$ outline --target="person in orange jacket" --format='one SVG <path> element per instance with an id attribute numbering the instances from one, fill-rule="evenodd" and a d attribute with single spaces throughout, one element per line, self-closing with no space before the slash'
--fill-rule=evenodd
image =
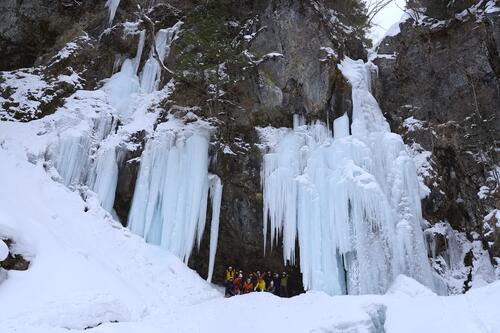
<path id="1" fill-rule="evenodd" d="M 241 294 L 242 289 L 243 285 L 243 278 L 242 274 L 239 274 L 236 279 L 234 279 L 233 283 L 234 287 L 234 291 L 235 295 L 237 295 Z"/>
<path id="2" fill-rule="evenodd" d="M 252 292 L 254 288 L 251 277 L 248 277 L 246 281 L 244 282 L 242 292 L 243 290 L 243 294 L 246 294 Z"/>

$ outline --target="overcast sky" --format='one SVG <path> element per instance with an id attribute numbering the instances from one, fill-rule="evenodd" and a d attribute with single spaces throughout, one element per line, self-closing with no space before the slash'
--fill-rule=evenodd
<path id="1" fill-rule="evenodd" d="M 374 42 L 376 42 L 384 36 L 386 31 L 395 23 L 398 22 L 403 14 L 402 7 L 403 9 L 406 2 L 405 0 L 394 0 L 393 3 L 384 8 L 373 20 L 374 26 L 370 34 L 370 35 Z"/>

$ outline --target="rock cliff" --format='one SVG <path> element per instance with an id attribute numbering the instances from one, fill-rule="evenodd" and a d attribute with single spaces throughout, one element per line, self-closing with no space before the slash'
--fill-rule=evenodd
<path id="1" fill-rule="evenodd" d="M 481 250 L 488 250 L 492 258 L 499 257 L 498 207 L 500 207 L 498 137 L 500 126 L 500 71 L 500 14 L 492 1 L 414 1 L 409 4 L 405 21 L 400 24 L 400 32 L 383 40 L 378 48 L 378 55 L 374 62 L 378 65 L 379 73 L 376 88 L 376 94 L 386 117 L 390 122 L 393 131 L 400 133 L 411 147 L 420 167 L 420 173 L 430 191 L 428 196 L 423 201 L 423 214 L 430 224 L 448 223 L 455 230 L 462 232 L 470 242 L 481 242 Z M 438 256 L 446 250 L 449 235 L 429 230 L 429 237 L 438 239 L 434 255 Z M 467 248 L 466 266 L 472 266 L 478 255 L 472 248 Z M 451 266 L 449 258 L 439 266 Z"/>

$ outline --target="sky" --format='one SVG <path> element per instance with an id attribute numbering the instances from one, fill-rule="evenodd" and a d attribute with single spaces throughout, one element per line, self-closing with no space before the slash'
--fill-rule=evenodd
<path id="1" fill-rule="evenodd" d="M 384 37 L 386 31 L 394 24 L 399 21 L 403 14 L 402 8 L 404 8 L 406 1 L 404 0 L 394 0 L 391 4 L 386 7 L 376 15 L 373 21 L 374 25 L 369 34 L 375 44 L 379 40 Z M 368 0 L 364 1 L 369 2 Z"/>

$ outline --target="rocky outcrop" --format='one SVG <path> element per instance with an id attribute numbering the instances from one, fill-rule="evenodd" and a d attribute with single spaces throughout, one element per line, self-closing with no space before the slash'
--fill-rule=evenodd
<path id="1" fill-rule="evenodd" d="M 423 202 L 423 215 L 430 223 L 447 222 L 456 230 L 464 232 L 469 240 L 480 239 L 485 249 L 489 250 L 492 257 L 499 257 L 498 226 L 494 220 L 495 210 L 500 207 L 498 136 L 500 129 L 500 74 L 498 70 L 500 61 L 500 12 L 492 9 L 493 1 L 480 3 L 471 7 L 471 2 L 455 2 L 453 6 L 446 1 L 419 1 L 419 7 L 428 8 L 417 13 L 411 12 L 408 20 L 400 25 L 401 33 L 382 41 L 375 62 L 380 70 L 376 86 L 376 96 L 393 130 L 402 134 L 411 147 L 420 167 L 421 175 L 431 192 Z"/>
<path id="2" fill-rule="evenodd" d="M 0 261 L 0 269 L 11 270 L 16 270 L 23 271 L 28 269 L 31 262 L 24 258 L 22 254 L 16 253 L 13 249 L 15 243 L 10 239 L 3 239 L 4 243 L 8 246 L 9 250 L 7 257 L 2 261 Z"/>

